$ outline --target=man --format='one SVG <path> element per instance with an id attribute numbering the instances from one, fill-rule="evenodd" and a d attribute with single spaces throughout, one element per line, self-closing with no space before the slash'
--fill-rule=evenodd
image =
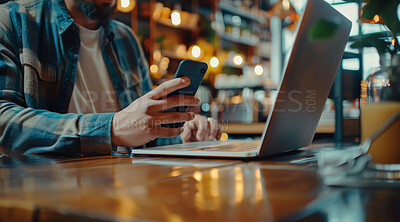
<path id="1" fill-rule="evenodd" d="M 164 98 L 170 93 L 189 84 L 189 79 L 185 78 L 170 80 L 153 90 L 149 79 L 148 66 L 140 46 L 129 27 L 110 19 L 115 9 L 116 0 L 27 0 L 9 2 L 0 6 L 0 153 L 9 156 L 36 154 L 109 154 L 119 146 L 138 147 L 157 138 L 157 145 L 175 142 L 185 142 L 201 140 L 212 140 L 220 137 L 220 127 L 215 120 L 209 121 L 204 117 L 190 113 L 163 113 L 169 108 L 182 105 L 193 106 L 199 103 L 198 97 L 190 96 Z M 162 128 L 160 123 L 169 123 L 187 121 L 182 128 Z"/>

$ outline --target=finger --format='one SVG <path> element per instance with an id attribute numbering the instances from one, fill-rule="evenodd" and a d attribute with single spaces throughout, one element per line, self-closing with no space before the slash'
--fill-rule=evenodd
<path id="1" fill-rule="evenodd" d="M 192 135 L 190 140 L 191 142 L 195 142 L 199 140 L 196 139 L 197 129 L 192 129 L 191 132 L 192 134 L 190 135 Z"/>
<path id="2" fill-rule="evenodd" d="M 184 142 L 185 143 L 190 141 L 192 133 L 191 128 L 190 130 L 189 125 L 188 123 L 190 122 L 186 122 L 183 127 L 183 129 L 184 129 L 182 134 L 180 136 L 182 140 L 182 142 Z"/>
<path id="3" fill-rule="evenodd" d="M 154 133 L 156 136 L 156 138 L 166 138 L 179 136 L 183 131 L 183 127 L 176 128 L 158 127 L 159 128 L 155 129 Z"/>
<path id="4" fill-rule="evenodd" d="M 212 141 L 213 140 L 216 138 L 218 131 L 220 127 L 218 121 L 214 119 L 210 118 L 208 122 L 209 122 L 210 130 L 209 137 L 208 139 Z"/>
<path id="5" fill-rule="evenodd" d="M 148 124 L 152 126 L 164 124 L 171 123 L 183 122 L 192 120 L 195 116 L 196 115 L 192 112 L 183 113 L 179 112 L 165 112 L 167 113 L 162 113 L 159 115 L 153 118 Z"/>
<path id="6" fill-rule="evenodd" d="M 153 90 L 146 94 L 152 99 L 159 99 L 164 97 L 178 89 L 183 88 L 189 85 L 190 83 L 190 79 L 186 77 L 180 77 L 182 78 L 177 78 L 167 81 L 163 83 L 159 86 Z"/>
<path id="7" fill-rule="evenodd" d="M 189 120 L 188 125 L 191 130 L 196 130 L 197 128 L 197 127 L 194 121 L 190 121 Z"/>
<path id="8" fill-rule="evenodd" d="M 206 139 L 208 136 L 208 122 L 206 118 L 201 118 L 196 122 L 197 128 L 196 138 L 198 141 L 202 141 Z"/>
<path id="9" fill-rule="evenodd" d="M 222 135 L 222 128 L 220 124 L 219 127 L 216 137 L 217 140 L 220 140 Z"/>
<path id="10" fill-rule="evenodd" d="M 197 127 L 194 120 L 187 122 L 187 124 L 191 132 L 190 141 L 190 142 L 194 142 L 198 140 L 196 140 Z"/>
<path id="11" fill-rule="evenodd" d="M 156 110 L 162 110 L 162 111 L 170 109 L 175 107 L 182 106 L 195 106 L 199 104 L 200 103 L 200 99 L 194 96 L 188 95 L 173 95 L 175 96 L 170 96 L 160 101 L 162 101 L 160 104 L 161 107 L 158 109 Z"/>
<path id="12" fill-rule="evenodd" d="M 190 142 L 195 142 L 197 141 L 196 137 L 197 131 L 197 127 L 194 120 L 190 121 L 189 120 L 188 124 L 191 131 L 191 135 Z"/>

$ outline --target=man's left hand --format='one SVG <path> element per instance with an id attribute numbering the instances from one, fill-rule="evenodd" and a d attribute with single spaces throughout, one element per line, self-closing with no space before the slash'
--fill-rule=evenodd
<path id="1" fill-rule="evenodd" d="M 204 140 L 212 141 L 215 139 L 219 140 L 221 136 L 221 126 L 218 122 L 218 121 L 212 118 L 208 118 L 197 114 L 193 120 L 185 122 L 184 126 L 184 130 L 182 134 L 180 136 L 183 142 L 183 143 L 199 141 L 206 141 Z"/>

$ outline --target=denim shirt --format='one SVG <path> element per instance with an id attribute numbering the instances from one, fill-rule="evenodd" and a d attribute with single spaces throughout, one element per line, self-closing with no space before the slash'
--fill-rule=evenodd
<path id="1" fill-rule="evenodd" d="M 80 43 L 79 29 L 69 14 L 63 0 L 27 0 L 25 1 L 12 1 L 0 6 L 0 154 L 11 156 L 46 153 L 69 154 L 110 154 L 112 149 L 111 138 L 111 124 L 114 113 L 75 114 L 67 113 L 76 77 Z M 121 110 L 140 96 L 151 90 L 152 86 L 149 78 L 148 65 L 137 39 L 129 27 L 111 19 L 103 28 L 106 34 L 102 43 L 102 55 L 118 98 Z M 171 142 L 166 140 L 157 144 L 167 144 Z M 180 140 L 175 138 L 175 143 Z"/>

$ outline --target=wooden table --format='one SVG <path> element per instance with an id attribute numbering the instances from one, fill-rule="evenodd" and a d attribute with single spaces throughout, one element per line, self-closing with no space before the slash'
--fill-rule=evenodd
<path id="1" fill-rule="evenodd" d="M 293 159 L 302 158 L 308 154 L 297 152 L 288 155 L 254 161 L 178 158 L 112 156 L 56 159 L 47 157 L 35 156 L 20 158 L 0 158 L 0 221 L 90 221 L 94 220 L 111 221 L 171 221 L 175 222 L 188 221 L 287 221 L 299 220 L 310 221 L 400 221 L 400 192 L 393 190 L 326 187 L 322 182 L 314 162 L 300 164 L 292 163 Z"/>

